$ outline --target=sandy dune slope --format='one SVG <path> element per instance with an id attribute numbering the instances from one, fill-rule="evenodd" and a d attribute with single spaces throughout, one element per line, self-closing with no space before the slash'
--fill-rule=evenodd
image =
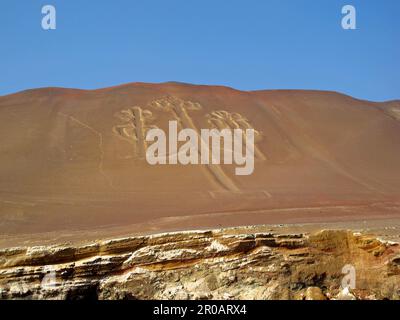
<path id="1" fill-rule="evenodd" d="M 7 236 L 47 232 L 65 233 L 76 230 L 94 230 L 132 226 L 132 230 L 141 231 L 174 228 L 195 228 L 246 224 L 332 221 L 400 216 L 400 101 L 377 103 L 359 100 L 334 92 L 304 91 L 263 91 L 245 92 L 219 86 L 199 86 L 176 83 L 152 84 L 136 83 L 92 91 L 56 88 L 36 89 L 0 97 L 0 233 Z M 255 170 L 251 176 L 235 176 L 233 165 L 192 166 L 151 166 L 143 159 L 148 145 L 144 139 L 147 130 L 156 127 L 167 130 L 168 120 L 177 120 L 182 128 L 252 128 L 256 129 Z"/>

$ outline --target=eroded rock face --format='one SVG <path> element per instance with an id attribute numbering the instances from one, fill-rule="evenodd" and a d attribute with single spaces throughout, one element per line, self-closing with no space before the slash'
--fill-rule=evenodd
<path id="1" fill-rule="evenodd" d="M 313 235 L 293 234 L 252 233 L 252 228 L 240 229 L 171 233 L 103 241 L 80 246 L 59 246 L 4 249 L 0 251 L 0 294 L 2 299 L 210 299 L 331 299 L 353 296 L 358 299 L 400 299 L 400 248 L 398 244 L 382 242 L 373 237 L 346 231 L 322 231 Z M 344 275 L 342 271 L 345 265 L 351 265 L 356 272 L 355 289 L 349 290 L 340 288 Z"/>

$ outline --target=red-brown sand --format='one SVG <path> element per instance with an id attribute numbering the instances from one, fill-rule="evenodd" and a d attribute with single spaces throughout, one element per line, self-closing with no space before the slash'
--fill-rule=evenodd
<path id="1" fill-rule="evenodd" d="M 108 230 L 120 230 L 136 232 L 153 232 L 174 229 L 193 229 L 224 226 L 291 223 L 317 223 L 400 218 L 400 101 L 377 103 L 359 100 L 334 92 L 308 91 L 268 91 L 246 92 L 218 86 L 199 86 L 175 83 L 155 84 L 136 83 L 92 91 L 56 88 L 36 89 L 0 97 L 0 233 L 4 239 L 29 239 L 29 235 L 46 238 L 72 234 L 83 239 L 92 231 L 99 237 Z M 253 127 L 257 132 L 255 172 L 249 176 L 235 176 L 234 165 L 222 165 L 215 169 L 201 165 L 150 166 L 142 156 L 146 146 L 141 139 L 148 129 L 156 126 L 166 130 L 169 120 L 177 120 L 184 126 L 189 124 L 197 128 L 210 128 L 217 115 L 225 126 Z M 134 118 L 124 117 L 123 110 L 132 110 L 141 110 Z"/>

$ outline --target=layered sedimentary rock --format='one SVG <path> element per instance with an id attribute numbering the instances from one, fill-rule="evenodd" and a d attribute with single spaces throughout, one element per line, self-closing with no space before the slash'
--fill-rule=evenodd
<path id="1" fill-rule="evenodd" d="M 400 299 L 400 246 L 396 243 L 384 242 L 374 237 L 347 231 L 323 231 L 313 234 L 279 234 L 249 228 L 169 233 L 109 240 L 71 246 L 66 245 L 4 249 L 0 251 L 0 294 L 2 299 L 18 298 L 26 299 L 242 299 Z M 354 269 L 354 289 L 343 288 L 344 270 L 346 265 Z"/>

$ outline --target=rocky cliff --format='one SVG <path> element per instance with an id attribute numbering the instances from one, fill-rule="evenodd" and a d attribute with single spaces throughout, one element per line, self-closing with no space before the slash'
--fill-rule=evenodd
<path id="1" fill-rule="evenodd" d="M 0 293 L 2 299 L 198 299 L 389 299 L 400 299 L 400 245 L 382 241 L 374 237 L 347 231 L 323 231 L 313 234 L 274 234 L 250 227 L 222 230 L 169 233 L 100 241 L 78 246 L 53 246 L 4 249 L 0 251 Z M 341 285 L 346 275 L 342 273 L 346 265 L 354 269 L 355 290 L 342 290 Z"/>

